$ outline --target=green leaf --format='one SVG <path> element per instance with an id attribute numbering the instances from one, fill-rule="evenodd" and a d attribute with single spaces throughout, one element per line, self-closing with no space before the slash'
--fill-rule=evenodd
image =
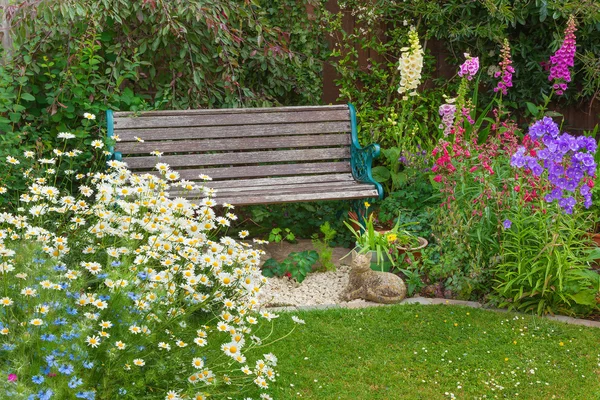
<path id="1" fill-rule="evenodd" d="M 390 171 L 385 167 L 383 166 L 377 166 L 373 168 L 372 169 L 372 175 L 374 179 L 378 182 L 383 183 L 389 180 L 391 177 Z"/>
<path id="2" fill-rule="evenodd" d="M 539 114 L 539 109 L 535 104 L 528 102 L 526 102 L 526 105 L 530 113 L 535 117 L 537 117 Z"/>
<path id="3" fill-rule="evenodd" d="M 560 113 L 555 111 L 547 111 L 543 114 L 546 116 L 555 117 L 563 117 L 563 114 Z"/>
<path id="4" fill-rule="evenodd" d="M 32 95 L 28 93 L 22 93 L 21 96 L 22 99 L 30 102 L 33 101 L 35 101 L 35 97 Z"/>
<path id="5" fill-rule="evenodd" d="M 21 118 L 22 114 L 20 113 L 18 113 L 12 112 L 8 114 L 11 121 L 15 123 L 19 122 Z"/>
<path id="6" fill-rule="evenodd" d="M 596 304 L 596 297 L 594 292 L 590 290 L 584 290 L 586 291 L 581 291 L 575 294 L 570 296 L 577 304 L 590 306 Z"/>

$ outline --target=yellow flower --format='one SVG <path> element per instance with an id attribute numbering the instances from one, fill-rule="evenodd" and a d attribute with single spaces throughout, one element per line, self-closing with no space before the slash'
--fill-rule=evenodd
<path id="1" fill-rule="evenodd" d="M 369 208 L 370 207 L 370 203 L 369 203 L 366 201 L 365 200 L 364 204 L 366 208 Z"/>
<path id="2" fill-rule="evenodd" d="M 397 237 L 397 235 L 393 233 L 391 233 L 387 235 L 387 239 L 388 243 L 391 243 L 396 241 Z"/>

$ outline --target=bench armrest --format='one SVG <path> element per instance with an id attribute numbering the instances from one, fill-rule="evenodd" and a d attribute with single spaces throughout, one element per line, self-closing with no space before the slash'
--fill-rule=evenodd
<path id="1" fill-rule="evenodd" d="M 350 103 L 348 104 L 351 121 L 351 167 L 353 176 L 357 181 L 374 184 L 378 192 L 379 199 L 382 199 L 384 192 L 381 184 L 374 180 L 371 170 L 373 159 L 379 157 L 380 153 L 380 146 L 377 144 L 370 144 L 364 148 L 360 146 L 358 139 L 356 112 L 355 107 Z"/>
<path id="2" fill-rule="evenodd" d="M 107 138 L 112 141 L 114 134 L 114 129 L 113 110 L 106 110 L 107 130 Z M 107 156 L 107 161 L 113 160 L 122 161 L 122 156 L 120 152 L 114 152 L 114 146 L 115 145 L 111 144 L 108 146 L 108 150 L 111 154 Z"/>

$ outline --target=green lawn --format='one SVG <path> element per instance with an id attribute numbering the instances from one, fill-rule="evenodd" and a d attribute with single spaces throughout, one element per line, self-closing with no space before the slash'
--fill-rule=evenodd
<path id="1" fill-rule="evenodd" d="M 338 309 L 297 313 L 305 322 L 289 337 L 268 347 L 279 357 L 278 371 L 280 375 L 272 394 L 275 399 L 449 399 L 454 397 L 458 399 L 548 399 L 589 400 L 600 399 L 600 329 L 575 326 L 533 317 L 452 306 L 401 305 L 354 310 Z M 274 337 L 291 329 L 291 318 L 279 318 Z"/>

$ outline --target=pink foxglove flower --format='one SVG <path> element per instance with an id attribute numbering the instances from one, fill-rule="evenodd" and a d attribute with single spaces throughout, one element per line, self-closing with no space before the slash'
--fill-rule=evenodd
<path id="1" fill-rule="evenodd" d="M 496 78 L 501 78 L 498 83 L 494 90 L 496 92 L 501 91 L 503 95 L 507 95 L 507 89 L 513 86 L 512 77 L 515 71 L 511 64 L 512 64 L 510 47 L 509 42 L 505 38 L 501 52 L 502 56 L 502 60 L 499 65 L 500 70 L 494 74 Z"/>
<path id="2" fill-rule="evenodd" d="M 567 88 L 567 83 L 571 81 L 571 76 L 569 68 L 574 66 L 574 60 L 576 49 L 576 41 L 575 30 L 576 32 L 575 20 L 572 15 L 569 19 L 565 32 L 565 36 L 562 45 L 550 59 L 550 73 L 548 78 L 550 81 L 554 80 L 553 88 L 555 89 L 557 95 L 562 95 Z"/>
<path id="3" fill-rule="evenodd" d="M 460 67 L 458 74 L 461 77 L 466 76 L 467 80 L 472 80 L 473 76 L 478 72 L 479 68 L 479 57 L 472 57 L 467 53 L 464 54 L 466 60 Z"/>

